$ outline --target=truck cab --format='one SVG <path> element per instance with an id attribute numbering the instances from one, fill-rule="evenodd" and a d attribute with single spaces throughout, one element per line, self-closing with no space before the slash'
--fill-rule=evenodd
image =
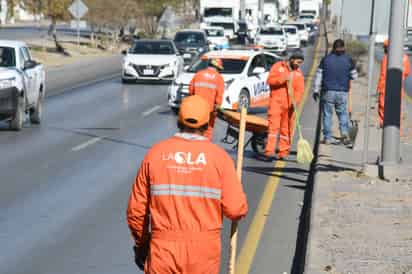
<path id="1" fill-rule="evenodd" d="M 17 41 L 12 41 L 0 40 L 0 120 L 8 120 L 11 129 L 16 130 L 21 130 L 25 121 L 26 114 L 30 114 L 30 121 L 34 124 L 40 124 L 42 116 L 42 107 L 45 94 L 45 73 L 43 65 L 33 60 L 28 47 L 25 43 Z"/>

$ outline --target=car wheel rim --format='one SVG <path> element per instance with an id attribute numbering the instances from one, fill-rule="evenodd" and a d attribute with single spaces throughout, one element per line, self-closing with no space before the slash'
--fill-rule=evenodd
<path id="1" fill-rule="evenodd" d="M 247 96 L 243 94 L 241 96 L 240 94 L 239 102 L 239 106 L 242 106 L 246 108 L 249 108 L 249 100 Z"/>

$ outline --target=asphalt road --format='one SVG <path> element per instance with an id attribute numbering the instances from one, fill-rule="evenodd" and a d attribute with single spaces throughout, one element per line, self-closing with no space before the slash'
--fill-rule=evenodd
<path id="1" fill-rule="evenodd" d="M 132 243 L 125 220 L 125 211 L 131 185 L 142 158 L 151 145 L 174 134 L 176 130 L 176 118 L 167 106 L 167 85 L 122 85 L 118 77 L 76 88 L 70 87 L 70 92 L 61 93 L 61 87 L 52 88 L 55 95 L 46 99 L 44 122 L 40 127 L 28 125 L 20 132 L 8 131 L 6 123 L 0 123 L 0 145 L 2 149 L 0 160 L 1 184 L 0 205 L 0 274 L 56 274 L 88 274 L 137 273 L 132 257 Z M 299 273 L 291 267 L 300 259 L 295 257 L 300 216 L 309 173 L 309 167 L 296 166 L 293 154 L 284 166 L 280 163 L 263 163 L 254 159 L 249 146 L 245 155 L 243 182 L 248 198 L 250 211 L 246 219 L 240 223 L 239 238 L 239 253 L 251 262 L 241 267 L 253 273 Z M 317 110 L 309 98 L 302 116 L 304 134 L 313 143 Z M 229 222 L 225 222 L 223 233 L 223 250 L 222 273 L 226 268 L 228 248 Z M 214 140 L 222 145 L 235 157 L 235 151 L 220 142 L 225 130 L 225 124 L 218 121 Z M 313 56 L 312 49 L 307 48 L 304 72 L 309 70 Z M 267 204 L 266 210 L 257 209 L 260 203 Z M 74 71 L 78 76 L 83 73 Z"/>

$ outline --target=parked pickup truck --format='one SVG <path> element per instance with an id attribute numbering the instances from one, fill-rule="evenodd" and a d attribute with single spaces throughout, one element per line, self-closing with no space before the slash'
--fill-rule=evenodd
<path id="1" fill-rule="evenodd" d="M 45 95 L 45 72 L 43 66 L 32 59 L 29 49 L 25 43 L 16 41 L 8 41 L 0 40 L 0 120 L 5 120 L 9 121 L 10 128 L 16 130 L 21 130 L 27 114 L 29 114 L 31 123 L 36 124 L 40 124 L 42 116 L 42 106 Z"/>

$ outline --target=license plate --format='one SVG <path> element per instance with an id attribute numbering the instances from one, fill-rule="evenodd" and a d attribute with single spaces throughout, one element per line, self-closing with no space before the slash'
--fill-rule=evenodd
<path id="1" fill-rule="evenodd" d="M 153 69 L 144 69 L 143 72 L 143 74 L 148 75 L 153 75 L 154 73 Z"/>
<path id="2" fill-rule="evenodd" d="M 185 54 L 184 53 L 183 58 L 191 58 L 191 54 Z"/>

